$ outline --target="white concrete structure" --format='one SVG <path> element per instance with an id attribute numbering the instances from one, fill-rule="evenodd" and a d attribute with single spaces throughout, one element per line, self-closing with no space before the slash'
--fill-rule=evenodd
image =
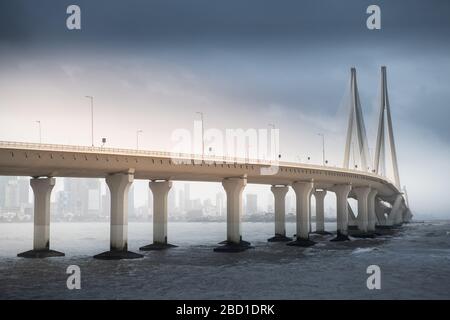
<path id="1" fill-rule="evenodd" d="M 369 194 L 368 197 L 368 224 L 367 229 L 369 233 L 373 233 L 375 231 L 377 222 L 376 212 L 375 205 L 376 200 L 376 196 L 378 192 L 376 189 L 371 189 Z"/>
<path id="2" fill-rule="evenodd" d="M 64 256 L 64 253 L 48 249 L 50 246 L 50 202 L 51 192 L 55 184 L 55 178 L 32 178 L 30 182 L 34 195 L 34 223 L 33 246 L 33 250 L 28 251 L 20 254 L 17 256 L 24 257 L 41 257 Z"/>
<path id="3" fill-rule="evenodd" d="M 141 255 L 128 251 L 128 192 L 134 178 L 132 169 L 127 173 L 119 173 L 108 175 L 106 178 L 106 183 L 111 195 L 110 241 L 110 251 L 105 252 L 93 257 L 100 259 L 119 259 L 126 258 L 130 259 L 143 257 Z"/>
<path id="4" fill-rule="evenodd" d="M 244 188 L 247 184 L 247 180 L 245 176 L 241 177 L 226 178 L 221 182 L 225 190 L 227 199 L 227 239 L 221 243 L 223 246 L 215 248 L 214 251 L 219 252 L 237 252 L 245 250 L 251 245 L 247 242 L 242 240 L 241 227 L 241 220 L 243 209 L 242 195 Z"/>
<path id="5" fill-rule="evenodd" d="M 288 245 L 295 246 L 310 246 L 315 243 L 309 239 L 310 227 L 310 211 L 311 207 L 310 205 L 311 193 L 313 189 L 314 185 L 312 181 L 296 181 L 291 185 L 296 195 L 296 215 L 297 219 L 296 224 L 296 240 L 288 243 Z"/>
<path id="6" fill-rule="evenodd" d="M 337 237 L 333 241 L 340 241 L 349 240 L 348 235 L 348 196 L 352 188 L 351 184 L 344 184 L 340 185 L 337 185 L 330 189 L 332 191 L 336 193 L 337 206 Z"/>
<path id="7" fill-rule="evenodd" d="M 329 233 L 325 231 L 325 220 L 324 213 L 325 215 L 324 204 L 324 200 L 327 193 L 327 191 L 325 190 L 316 189 L 313 194 L 314 194 L 316 206 L 316 228 L 315 233 L 322 234 L 327 234 Z"/>
<path id="8" fill-rule="evenodd" d="M 368 201 L 368 197 L 371 190 L 370 187 L 361 187 L 353 190 L 353 192 L 356 196 L 358 203 L 358 210 L 357 225 L 359 230 L 363 233 L 367 233 L 368 231 L 368 210 L 369 206 Z"/>
<path id="9" fill-rule="evenodd" d="M 142 248 L 169 248 L 167 241 L 167 197 L 172 181 L 207 181 L 221 182 L 227 194 L 227 237 L 222 246 L 214 251 L 236 252 L 250 248 L 249 243 L 242 240 L 241 226 L 242 204 L 242 193 L 247 183 L 271 185 L 275 200 L 275 235 L 285 237 L 285 195 L 290 185 L 294 189 L 296 196 L 297 231 L 296 238 L 290 245 L 307 246 L 315 244 L 309 239 L 310 209 L 311 192 L 315 189 L 317 229 L 319 233 L 324 231 L 323 210 L 323 198 L 328 190 L 336 193 L 337 236 L 334 240 L 348 240 L 349 211 L 348 196 L 356 197 L 358 201 L 358 216 L 352 217 L 361 233 L 373 233 L 375 227 L 392 227 L 408 221 L 412 216 L 399 187 L 398 171 L 393 183 L 378 172 L 379 162 L 373 170 L 368 170 L 364 164 L 368 164 L 367 141 L 356 82 L 356 71 L 352 68 L 352 100 L 344 159 L 344 168 L 310 165 L 300 163 L 267 161 L 247 159 L 136 150 L 9 142 L 0 142 L 0 175 L 33 177 L 31 183 L 35 196 L 34 251 L 20 256 L 49 256 L 49 228 L 50 193 L 55 183 L 54 177 L 64 177 L 105 178 L 111 194 L 111 217 L 110 250 L 95 257 L 107 259 L 137 258 L 142 256 L 127 250 L 128 233 L 127 198 L 128 190 L 134 179 L 147 179 L 154 196 L 153 244 Z M 350 151 L 353 133 L 356 129 L 358 154 L 363 167 L 349 169 Z M 383 69 L 384 100 L 381 107 L 387 111 L 390 142 L 394 143 L 386 90 L 385 69 Z M 380 136 L 383 130 L 379 129 L 377 160 L 381 157 L 383 146 Z M 392 156 L 396 159 L 395 150 Z"/>
<path id="10" fill-rule="evenodd" d="M 274 208 L 275 230 L 275 236 L 267 240 L 270 242 L 280 242 L 293 240 L 286 236 L 285 222 L 285 218 L 286 204 L 285 199 L 286 195 L 289 190 L 289 187 L 284 185 L 274 185 L 270 188 L 274 196 Z"/>
<path id="11" fill-rule="evenodd" d="M 157 181 L 149 181 L 149 186 L 153 194 L 153 244 L 148 245 L 140 248 L 140 250 L 148 251 L 149 250 L 160 250 L 172 247 L 176 247 L 168 243 L 167 238 L 167 229 L 168 207 L 168 194 L 172 186 L 172 182 L 167 180 Z"/>

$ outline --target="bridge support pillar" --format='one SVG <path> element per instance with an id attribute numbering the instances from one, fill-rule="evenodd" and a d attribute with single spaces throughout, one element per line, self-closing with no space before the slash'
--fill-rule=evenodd
<path id="1" fill-rule="evenodd" d="M 142 258 L 142 255 L 128 251 L 128 247 L 127 243 L 128 239 L 128 192 L 134 178 L 134 175 L 130 173 L 119 173 L 117 174 L 113 174 L 106 177 L 106 183 L 109 189 L 111 197 L 110 238 L 110 250 L 94 256 L 94 258 L 107 260 L 128 259 Z"/>
<path id="2" fill-rule="evenodd" d="M 316 243 L 309 239 L 310 200 L 310 196 L 313 189 L 313 182 L 299 182 L 301 181 L 292 183 L 292 187 L 296 195 L 296 240 L 288 243 L 287 245 L 293 246 L 297 246 L 306 247 L 314 245 Z"/>
<path id="3" fill-rule="evenodd" d="M 325 235 L 330 233 L 325 231 L 324 207 L 324 199 L 328 191 L 324 190 L 320 190 L 316 189 L 314 192 L 314 194 L 316 202 L 316 228 L 315 233 Z"/>
<path id="4" fill-rule="evenodd" d="M 172 182 L 167 180 L 162 181 L 150 181 L 149 186 L 153 194 L 153 244 L 148 245 L 140 248 L 140 250 L 146 251 L 153 250 L 162 250 L 177 246 L 167 243 L 167 227 L 168 205 L 168 194 L 172 186 Z"/>
<path id="5" fill-rule="evenodd" d="M 330 241 L 344 241 L 349 240 L 348 235 L 348 196 L 351 190 L 351 184 L 344 184 L 342 185 L 338 185 L 334 186 L 332 190 L 336 193 L 337 205 L 337 234 L 336 238 L 335 238 Z"/>
<path id="6" fill-rule="evenodd" d="M 368 226 L 367 228 L 369 233 L 374 233 L 376 229 L 376 225 L 377 221 L 376 212 L 375 206 L 376 196 L 378 192 L 376 189 L 371 189 L 371 190 L 368 196 Z"/>
<path id="7" fill-rule="evenodd" d="M 373 237 L 372 233 L 368 234 L 369 214 L 369 195 L 371 191 L 371 187 L 360 187 L 352 190 L 356 196 L 358 203 L 358 215 L 356 220 L 358 231 L 351 236 L 362 237 Z"/>
<path id="8" fill-rule="evenodd" d="M 271 190 L 274 196 L 274 200 L 275 232 L 275 236 L 267 240 L 270 242 L 278 242 L 289 241 L 293 239 L 286 237 L 285 224 L 285 208 L 286 206 L 285 201 L 285 197 L 290 187 L 282 185 L 283 186 L 272 185 Z"/>
<path id="9" fill-rule="evenodd" d="M 51 192 L 56 183 L 55 178 L 32 178 L 30 182 L 34 195 L 34 227 L 33 246 L 33 250 L 28 251 L 18 254 L 19 257 L 32 258 L 40 258 L 60 256 L 64 256 L 64 253 L 52 250 L 49 249 L 50 235 L 50 200 Z"/>
<path id="10" fill-rule="evenodd" d="M 227 178 L 223 180 L 222 184 L 225 190 L 227 198 L 227 240 L 221 242 L 222 246 L 214 248 L 214 252 L 240 252 L 251 248 L 250 243 L 242 240 L 241 231 L 241 217 L 243 209 L 242 200 L 242 196 L 243 190 L 247 183 L 247 178 Z"/>

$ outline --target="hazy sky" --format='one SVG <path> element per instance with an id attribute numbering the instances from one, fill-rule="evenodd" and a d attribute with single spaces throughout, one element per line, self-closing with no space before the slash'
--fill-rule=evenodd
<path id="1" fill-rule="evenodd" d="M 325 133 L 327 158 L 332 165 L 341 165 L 346 127 L 345 99 L 348 94 L 350 66 L 357 67 L 359 89 L 371 148 L 375 142 L 379 89 L 380 65 L 387 65 L 389 90 L 402 184 L 407 186 L 413 211 L 425 214 L 447 214 L 450 207 L 450 193 L 446 184 L 450 179 L 450 130 L 448 124 L 450 117 L 450 1 L 322 1 L 212 0 L 44 1 L 0 0 L 0 140 L 38 141 L 37 119 L 41 121 L 43 140 L 51 143 L 90 144 L 90 108 L 85 95 L 95 95 L 95 141 L 107 136 L 109 146 L 135 147 L 136 130 L 143 130 L 140 140 L 141 149 L 170 150 L 170 134 L 178 128 L 192 129 L 197 110 L 205 112 L 205 128 L 267 128 L 268 123 L 274 123 L 280 130 L 282 159 L 296 160 L 310 156 L 313 163 L 321 163 L 321 141 L 317 133 Z M 66 7 L 76 3 L 81 7 L 82 31 L 69 31 L 66 27 Z M 381 7 L 381 30 L 367 30 L 365 9 L 373 3 Z"/>

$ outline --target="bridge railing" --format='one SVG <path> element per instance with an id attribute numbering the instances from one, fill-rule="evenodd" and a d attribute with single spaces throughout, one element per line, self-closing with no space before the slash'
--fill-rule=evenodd
<path id="1" fill-rule="evenodd" d="M 338 170 L 342 172 L 367 175 L 382 179 L 391 182 L 385 177 L 369 172 L 364 172 L 359 170 L 347 169 L 336 167 L 281 161 L 277 159 L 270 160 L 264 159 L 256 159 L 237 157 L 221 156 L 181 153 L 177 153 L 162 151 L 155 151 L 135 149 L 99 147 L 57 144 L 35 143 L 24 142 L 0 141 L 0 148 L 21 149 L 48 151 L 79 152 L 126 155 L 137 156 L 148 156 L 169 158 L 188 162 L 192 161 L 200 163 L 204 162 L 209 163 L 219 162 L 230 164 L 238 164 L 272 166 L 282 166 L 299 167 L 309 169 L 328 170 L 333 171 Z"/>

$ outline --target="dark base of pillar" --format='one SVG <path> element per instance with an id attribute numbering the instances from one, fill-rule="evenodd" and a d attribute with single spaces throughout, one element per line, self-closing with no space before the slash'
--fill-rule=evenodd
<path id="1" fill-rule="evenodd" d="M 285 242 L 292 241 L 292 238 L 288 237 L 284 235 L 282 235 L 276 234 L 275 236 L 268 239 L 267 241 L 270 242 Z"/>
<path id="2" fill-rule="evenodd" d="M 359 230 L 355 231 L 353 231 L 349 232 L 350 236 L 357 238 L 375 238 L 376 235 L 375 232 L 369 231 L 364 232 Z"/>
<path id="3" fill-rule="evenodd" d="M 42 250 L 31 250 L 21 253 L 20 253 L 16 256 L 20 257 L 27 258 L 41 258 L 54 257 L 58 257 L 65 256 L 65 254 L 64 253 L 53 250 L 48 249 L 44 249 Z"/>
<path id="4" fill-rule="evenodd" d="M 358 230 L 358 226 L 356 225 L 348 225 L 348 230 Z"/>
<path id="5" fill-rule="evenodd" d="M 214 252 L 241 252 L 250 249 L 254 248 L 249 242 L 241 240 L 240 243 L 236 243 L 226 240 L 221 242 L 218 244 L 223 244 L 222 245 L 213 249 Z"/>
<path id="6" fill-rule="evenodd" d="M 396 225 L 378 225 L 377 224 L 376 229 L 386 230 L 397 229 L 401 228 L 402 225 L 400 224 Z"/>
<path id="7" fill-rule="evenodd" d="M 177 247 L 178 246 L 166 243 L 159 243 L 155 242 L 155 243 L 150 244 L 139 248 L 139 250 L 144 251 L 154 251 L 165 250 L 171 248 Z"/>
<path id="8" fill-rule="evenodd" d="M 349 235 L 345 235 L 339 232 L 338 231 L 336 237 L 330 240 L 330 241 L 334 242 L 345 241 L 350 241 L 349 237 L 347 236 Z"/>
<path id="9" fill-rule="evenodd" d="M 289 242 L 285 245 L 292 246 L 305 247 L 309 247 L 315 245 L 315 242 L 311 240 L 307 239 L 301 239 L 297 238 L 296 240 Z"/>
<path id="10" fill-rule="evenodd" d="M 325 231 L 314 231 L 316 232 L 312 232 L 312 234 L 325 235 L 332 235 L 332 233 Z"/>
<path id="11" fill-rule="evenodd" d="M 95 259 L 107 260 L 111 260 L 132 259 L 136 259 L 141 258 L 144 256 L 130 251 L 122 250 L 118 251 L 114 250 L 110 250 L 112 251 L 107 251 L 94 256 Z"/>

